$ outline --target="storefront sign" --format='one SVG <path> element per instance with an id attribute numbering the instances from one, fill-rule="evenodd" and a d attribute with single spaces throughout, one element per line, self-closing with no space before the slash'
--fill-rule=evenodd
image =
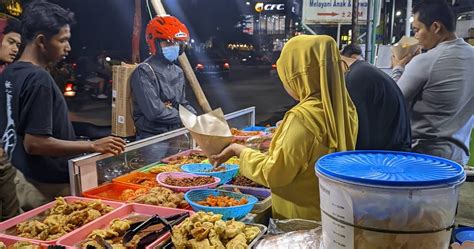
<path id="1" fill-rule="evenodd" d="M 337 23 L 350 24 L 352 20 L 352 0 L 303 0 L 303 23 L 308 24 L 333 23 Z M 359 0 L 359 6 L 358 21 L 365 21 L 367 18 L 367 12 L 368 0 Z"/>
<path id="2" fill-rule="evenodd" d="M 266 3 L 258 2 L 260 3 L 256 3 L 255 8 L 256 12 L 261 13 L 259 12 L 272 11 L 281 11 L 285 10 L 285 4 L 281 3 Z"/>

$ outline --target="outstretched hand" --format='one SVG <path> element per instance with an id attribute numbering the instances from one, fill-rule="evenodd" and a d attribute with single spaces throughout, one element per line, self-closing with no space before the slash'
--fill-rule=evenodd
<path id="1" fill-rule="evenodd" d="M 247 148 L 248 147 L 242 145 L 233 143 L 228 146 L 220 153 L 216 155 L 212 155 L 210 158 L 210 163 L 215 167 L 217 167 L 231 158 L 231 157 L 236 156 L 240 156 L 241 153 L 243 149 Z"/>
<path id="2" fill-rule="evenodd" d="M 119 155 L 121 153 L 125 150 L 125 142 L 123 139 L 116 137 L 110 136 L 108 137 L 102 138 L 92 142 L 92 147 L 94 151 L 94 152 L 103 153 L 110 153 L 115 155 Z"/>

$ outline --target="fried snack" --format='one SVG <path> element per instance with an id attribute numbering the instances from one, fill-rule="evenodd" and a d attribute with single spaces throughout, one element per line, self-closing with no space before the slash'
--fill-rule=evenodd
<path id="1" fill-rule="evenodd" d="M 233 128 L 231 128 L 231 134 L 234 136 L 256 136 L 261 134 L 261 132 L 259 131 L 246 131 L 240 130 Z"/>
<path id="2" fill-rule="evenodd" d="M 240 159 L 236 156 L 234 156 L 232 157 L 222 164 L 234 164 L 239 165 L 240 163 Z M 202 163 L 210 163 L 209 160 L 210 159 L 207 159 L 201 162 Z"/>
<path id="3" fill-rule="evenodd" d="M 138 195 L 134 197 L 125 201 L 136 203 L 146 204 L 165 207 L 178 208 L 184 208 L 188 206 L 187 202 L 184 199 L 184 193 L 176 193 L 169 189 L 161 187 L 156 187 L 151 189 L 146 193 Z"/>
<path id="4" fill-rule="evenodd" d="M 179 178 L 167 177 L 164 182 L 164 183 L 169 185 L 183 187 L 200 186 L 214 183 L 215 181 L 214 177 L 210 176 L 200 176 L 198 177 L 193 177 Z"/>
<path id="5" fill-rule="evenodd" d="M 205 199 L 207 200 L 199 201 L 197 203 L 204 206 L 219 207 L 227 207 L 238 206 L 243 205 L 248 203 L 248 200 L 244 197 L 243 197 L 239 200 L 237 200 L 228 196 L 216 196 L 210 195 Z"/>
<path id="6" fill-rule="evenodd" d="M 144 188 L 141 188 L 136 190 L 128 189 L 124 190 L 119 197 L 119 199 L 123 201 L 127 201 L 135 198 L 139 196 L 147 193 L 148 191 L 148 190 Z"/>
<path id="7" fill-rule="evenodd" d="M 165 165 L 152 168 L 148 173 L 155 174 L 157 174 L 165 172 L 182 172 L 181 168 L 182 164 L 167 164 L 169 165 Z"/>
<path id="8" fill-rule="evenodd" d="M 20 223 L 16 226 L 16 236 L 33 239 L 44 240 L 54 240 L 84 225 L 111 211 L 111 207 L 104 204 L 100 200 L 88 202 L 80 201 L 75 201 L 68 203 L 62 197 L 58 197 L 54 206 L 50 210 L 46 211 L 47 216 L 43 219 L 31 220 Z"/>
<path id="9" fill-rule="evenodd" d="M 197 163 L 201 162 L 207 158 L 208 157 L 203 154 L 199 153 L 192 153 L 188 155 L 182 155 L 174 157 L 169 160 L 168 164 L 173 165 L 180 165 L 180 166 L 184 164 Z"/>
<path id="10" fill-rule="evenodd" d="M 149 177 L 145 176 L 138 176 L 128 181 L 131 183 L 139 185 L 146 187 L 150 187 L 150 188 L 159 186 L 158 185 L 157 182 Z"/>
<path id="11" fill-rule="evenodd" d="M 249 179 L 243 176 L 239 175 L 240 176 L 236 176 L 232 181 L 231 184 L 240 186 L 251 187 L 257 187 L 261 188 L 265 186 L 259 185 L 261 184 L 256 183 Z"/>
<path id="12" fill-rule="evenodd" d="M 80 244 L 80 248 L 90 248 L 90 246 L 94 246 L 94 248 L 106 248 L 98 242 L 97 238 L 99 237 L 109 244 L 114 248 L 127 248 L 121 243 L 122 239 L 121 239 L 128 229 L 130 229 L 131 221 L 127 219 L 113 219 L 106 228 L 102 229 L 95 229 L 88 235 L 87 239 Z M 133 238 L 130 246 L 137 246 L 133 242 Z M 139 243 L 135 239 L 135 243 Z"/>
<path id="13" fill-rule="evenodd" d="M 8 249 L 39 249 L 42 248 L 38 245 L 35 245 L 29 242 L 24 241 L 20 241 L 13 244 L 13 245 L 8 247 Z M 0 248 L 2 248 L 1 245 Z"/>
<path id="14" fill-rule="evenodd" d="M 244 223 L 235 220 L 225 221 L 221 220 L 222 216 L 223 215 L 203 212 L 199 212 L 194 214 L 181 223 L 173 228 L 172 237 L 172 241 L 176 248 L 176 249 L 193 248 L 217 248 L 221 249 L 226 248 L 247 248 L 251 241 L 256 238 L 260 231 L 258 227 L 245 225 Z"/>

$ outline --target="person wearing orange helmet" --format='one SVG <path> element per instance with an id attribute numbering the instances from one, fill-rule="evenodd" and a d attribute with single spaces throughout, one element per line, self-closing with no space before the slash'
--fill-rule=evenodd
<path id="1" fill-rule="evenodd" d="M 174 63 L 184 50 L 189 38 L 189 32 L 185 25 L 179 21 L 176 17 L 170 16 L 157 16 L 148 23 L 146 30 L 146 39 L 151 56 L 137 66 L 131 76 L 131 86 L 133 102 L 133 113 L 135 125 L 137 133 L 137 139 L 141 139 L 173 130 L 182 126 L 178 111 L 178 106 L 182 105 L 196 114 L 195 110 L 185 98 L 185 79 L 182 69 Z"/>

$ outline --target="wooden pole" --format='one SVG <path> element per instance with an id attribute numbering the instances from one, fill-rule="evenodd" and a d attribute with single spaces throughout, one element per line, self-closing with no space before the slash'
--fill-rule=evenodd
<path id="1" fill-rule="evenodd" d="M 184 73 L 193 91 L 196 96 L 198 103 L 204 112 L 204 113 L 211 112 L 212 110 L 206 97 L 193 70 L 185 53 L 184 53 L 178 58 Z M 165 15 L 167 14 L 161 1 L 162 0 L 151 0 L 152 5 L 157 15 Z"/>

